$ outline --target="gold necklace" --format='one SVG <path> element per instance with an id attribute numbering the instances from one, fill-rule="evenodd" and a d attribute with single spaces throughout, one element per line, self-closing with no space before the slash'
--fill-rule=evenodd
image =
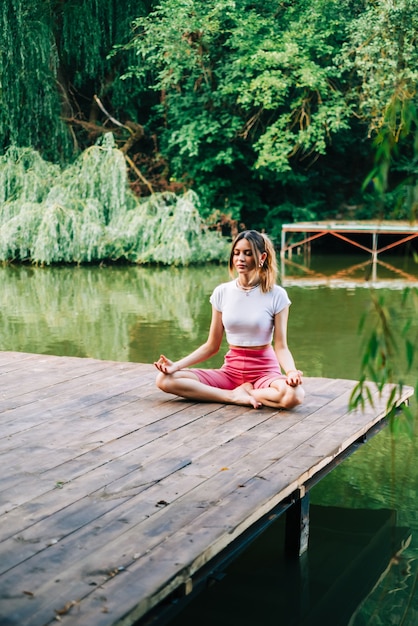
<path id="1" fill-rule="evenodd" d="M 244 291 L 246 296 L 248 296 L 252 290 L 253 290 L 258 287 L 260 283 L 259 282 L 252 286 L 244 287 L 240 282 L 238 278 L 236 281 L 237 286 L 240 290 Z"/>

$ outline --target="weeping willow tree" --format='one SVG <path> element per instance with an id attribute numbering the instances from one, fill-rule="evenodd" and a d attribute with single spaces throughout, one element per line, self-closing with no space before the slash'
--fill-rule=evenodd
<path id="1" fill-rule="evenodd" d="M 147 11 L 146 0 L 4 0 L 0 7 L 0 151 L 3 155 L 0 159 L 0 260 L 7 261 L 13 259 L 44 264 L 67 262 L 83 263 L 105 259 L 123 259 L 137 263 L 183 264 L 221 258 L 226 244 L 214 233 L 206 232 L 199 216 L 197 196 L 191 192 L 177 196 L 172 193 L 154 194 L 145 202 L 139 202 L 128 187 L 127 161 L 139 176 L 140 170 L 127 155 L 128 149 L 142 140 L 145 132 L 137 121 L 140 86 L 132 90 L 129 79 L 119 80 L 129 62 L 129 53 L 119 54 L 116 49 L 130 38 L 132 20 Z"/>
<path id="2" fill-rule="evenodd" d="M 67 162 L 81 150 L 92 144 L 103 131 L 109 130 L 109 119 L 102 115 L 99 120 L 99 110 L 94 96 L 111 99 L 113 113 L 117 118 L 123 108 L 125 118 L 136 118 L 136 91 L 132 91 L 130 83 L 124 84 L 119 78 L 129 60 L 128 56 L 109 55 L 113 47 L 121 44 L 129 38 L 131 21 L 145 12 L 146 1 L 126 0 L 1 0 L 0 12 L 0 150 L 5 151 L 10 145 L 30 146 L 50 160 Z M 121 133 L 129 134 L 126 128 Z"/>
<path id="3" fill-rule="evenodd" d="M 225 258 L 227 243 L 216 233 L 205 229 L 199 213 L 197 197 L 191 190 L 182 196 L 171 193 L 154 194 L 149 199 L 140 201 L 129 189 L 124 154 L 116 147 L 112 134 L 108 133 L 95 145 L 86 150 L 70 165 L 62 169 L 58 165 L 45 162 L 36 151 L 26 148 L 10 148 L 0 160 L 0 261 L 20 260 L 43 264 L 99 261 L 104 259 L 125 260 L 136 263 L 188 264 Z"/>
<path id="4" fill-rule="evenodd" d="M 31 146 L 43 150 L 45 156 L 54 157 L 59 153 L 68 154 L 69 146 L 68 130 L 60 118 L 61 106 L 57 83 L 59 59 L 51 25 L 50 3 L 44 0 L 36 2 L 24 2 L 20 0 L 2 0 L 0 11 L 0 72 L 1 80 L 0 103 L 0 138 L 3 149 L 11 144 Z"/>

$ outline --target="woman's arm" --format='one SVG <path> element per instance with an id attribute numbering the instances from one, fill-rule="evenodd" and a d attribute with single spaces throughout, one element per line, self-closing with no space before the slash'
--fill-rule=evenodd
<path id="1" fill-rule="evenodd" d="M 302 383 L 301 377 L 302 373 L 296 367 L 292 354 L 287 345 L 287 327 L 289 312 L 289 306 L 284 309 L 275 315 L 274 322 L 274 333 L 273 337 L 274 345 L 274 349 L 279 363 L 282 369 L 285 373 L 287 377 L 287 383 L 292 386 L 296 386 Z"/>
<path id="2" fill-rule="evenodd" d="M 212 318 L 207 341 L 190 354 L 175 362 L 172 362 L 163 355 L 161 355 L 159 360 L 153 364 L 161 371 L 166 374 L 171 374 L 177 371 L 209 359 L 219 351 L 222 341 L 224 330 L 222 320 L 222 314 L 212 306 Z"/>

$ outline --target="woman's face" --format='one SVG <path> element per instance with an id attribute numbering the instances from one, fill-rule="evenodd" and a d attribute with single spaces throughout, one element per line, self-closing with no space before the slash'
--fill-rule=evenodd
<path id="1" fill-rule="evenodd" d="M 251 272 L 255 269 L 256 265 L 256 260 L 253 254 L 252 248 L 248 240 L 243 238 L 238 241 L 234 247 L 233 252 L 233 265 L 235 270 L 240 274 Z"/>

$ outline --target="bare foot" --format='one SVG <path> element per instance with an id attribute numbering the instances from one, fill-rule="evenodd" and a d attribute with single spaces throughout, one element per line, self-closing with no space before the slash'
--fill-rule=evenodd
<path id="1" fill-rule="evenodd" d="M 247 405 L 253 406 L 253 408 L 258 409 L 262 407 L 262 405 L 256 398 L 252 396 L 251 391 L 253 389 L 253 385 L 250 383 L 245 383 L 235 388 L 232 392 L 232 402 L 236 404 L 248 406 Z"/>

